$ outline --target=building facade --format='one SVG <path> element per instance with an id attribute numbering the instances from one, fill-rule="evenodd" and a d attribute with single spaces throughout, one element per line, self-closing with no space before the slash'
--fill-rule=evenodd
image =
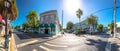
<path id="1" fill-rule="evenodd" d="M 54 35 L 60 32 L 59 22 L 58 15 L 56 10 L 51 10 L 40 14 L 40 19 L 39 32 L 41 34 L 45 34 Z"/>
<path id="2" fill-rule="evenodd" d="M 93 27 L 93 26 L 88 25 L 86 22 L 86 20 L 82 21 L 80 23 L 76 23 L 73 28 L 73 30 L 79 30 L 77 29 L 84 30 L 88 33 L 95 31 L 96 33 L 97 31 L 97 26 L 96 24 L 93 31 Z"/>

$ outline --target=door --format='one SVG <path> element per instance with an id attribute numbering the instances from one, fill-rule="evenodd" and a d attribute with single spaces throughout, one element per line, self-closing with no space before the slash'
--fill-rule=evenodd
<path id="1" fill-rule="evenodd" d="M 48 34 L 48 29 L 45 29 L 45 34 Z"/>

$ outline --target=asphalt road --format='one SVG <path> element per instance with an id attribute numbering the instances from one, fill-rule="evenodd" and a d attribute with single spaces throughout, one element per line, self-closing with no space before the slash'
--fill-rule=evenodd
<path id="1" fill-rule="evenodd" d="M 85 36 L 87 35 L 83 36 L 77 36 L 73 34 L 64 33 L 66 34 L 64 35 L 63 35 L 60 37 L 59 37 L 52 39 L 53 38 L 47 35 L 39 35 L 31 33 L 26 33 L 15 31 L 16 33 L 14 35 L 16 46 L 17 44 L 18 51 L 105 51 L 105 48 L 107 43 L 108 37 L 110 35 L 105 34 L 97 35 L 93 35 L 91 36 L 92 35 Z"/>

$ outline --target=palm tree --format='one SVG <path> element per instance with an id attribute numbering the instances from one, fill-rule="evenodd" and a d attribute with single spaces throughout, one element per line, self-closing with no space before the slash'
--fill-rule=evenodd
<path id="1" fill-rule="evenodd" d="M 80 24 L 80 19 L 83 14 L 82 10 L 79 8 L 76 12 L 76 14 L 79 20 L 79 26 Z"/>
<path id="2" fill-rule="evenodd" d="M 98 23 L 97 21 L 97 19 L 98 21 L 97 16 L 93 15 L 91 15 L 87 17 L 86 22 L 89 26 L 90 28 L 90 33 L 91 31 L 91 26 L 93 31 L 94 32 L 96 28 Z"/>

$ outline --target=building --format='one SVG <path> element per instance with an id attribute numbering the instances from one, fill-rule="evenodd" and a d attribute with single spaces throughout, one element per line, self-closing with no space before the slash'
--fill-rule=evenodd
<path id="1" fill-rule="evenodd" d="M 40 19 L 39 32 L 41 34 L 45 34 L 54 35 L 60 32 L 59 22 L 58 15 L 56 10 L 51 10 L 40 14 Z"/>
<path id="2" fill-rule="evenodd" d="M 82 21 L 79 23 L 77 23 L 75 24 L 73 29 L 75 30 L 79 30 L 78 29 L 87 31 L 87 33 L 93 32 L 94 31 L 97 32 L 97 24 L 94 28 L 96 30 L 93 30 L 93 28 L 94 27 L 89 25 L 85 22 L 87 21 L 85 20 L 83 21 Z M 91 31 L 90 32 L 90 30 L 91 30 Z"/>
<path id="3" fill-rule="evenodd" d="M 120 22 L 116 23 L 117 25 L 117 32 L 120 33 Z"/>

